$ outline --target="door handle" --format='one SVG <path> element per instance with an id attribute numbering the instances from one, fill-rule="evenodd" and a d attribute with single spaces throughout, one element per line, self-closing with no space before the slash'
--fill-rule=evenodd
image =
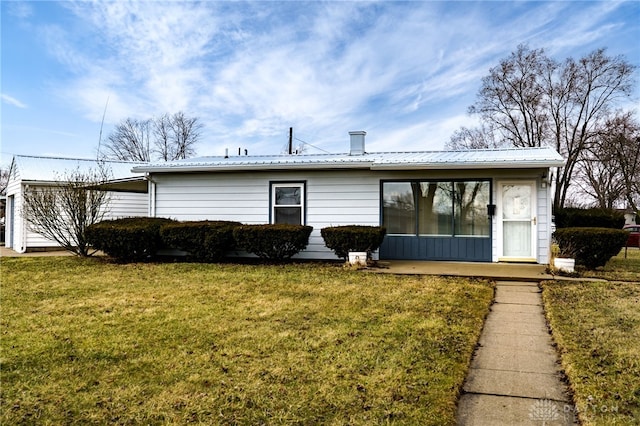
<path id="1" fill-rule="evenodd" d="M 533 225 L 537 225 L 537 218 L 535 217 L 532 219 Z"/>

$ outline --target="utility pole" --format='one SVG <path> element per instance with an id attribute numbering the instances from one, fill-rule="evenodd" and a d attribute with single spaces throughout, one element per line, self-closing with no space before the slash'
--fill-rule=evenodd
<path id="1" fill-rule="evenodd" d="M 291 155 L 293 150 L 292 149 L 292 141 L 293 129 L 294 128 L 290 127 L 289 132 L 288 153 L 290 155 Z"/>

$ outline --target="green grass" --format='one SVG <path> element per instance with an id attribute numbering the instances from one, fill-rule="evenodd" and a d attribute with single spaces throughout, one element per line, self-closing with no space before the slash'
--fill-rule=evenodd
<path id="1" fill-rule="evenodd" d="M 95 259 L 61 258 L 2 258 L 1 321 L 1 424 L 326 424 L 335 425 L 404 424 L 439 425 L 454 424 L 457 398 L 494 291 L 489 282 L 429 277 L 406 277 L 358 272 L 333 265 L 301 264 L 276 266 L 191 264 L 187 263 L 115 265 Z"/>
<path id="2" fill-rule="evenodd" d="M 567 282 L 555 281 L 543 283 L 543 298 L 554 339 L 559 347 L 563 367 L 569 379 L 582 423 L 586 425 L 637 425 L 640 418 L 640 283 L 578 282 Z"/>

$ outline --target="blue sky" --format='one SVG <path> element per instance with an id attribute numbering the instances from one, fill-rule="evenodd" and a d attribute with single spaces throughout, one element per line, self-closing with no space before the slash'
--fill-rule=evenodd
<path id="1" fill-rule="evenodd" d="M 474 2 L 470 1 L 352 2 L 245 2 L 1 1 L 1 138 L 2 164 L 16 154 L 92 158 L 96 156 L 103 113 L 107 105 L 102 139 L 126 116 L 140 119 L 180 111 L 199 118 L 204 126 L 201 142 L 197 147 L 198 155 L 224 155 L 224 149 L 248 148 L 250 154 L 271 154 L 283 152 L 291 126 L 295 137 L 327 152 L 347 152 L 349 130 L 367 130 L 367 151 L 441 150 L 455 129 L 475 124 L 465 110 L 474 101 L 482 76 L 523 42 L 534 48 L 543 48 L 553 58 L 577 57 L 604 46 L 610 55 L 624 55 L 633 64 L 640 65 L 640 1 Z M 638 88 L 631 106 L 639 105 L 640 92 Z M 322 152 L 308 146 L 308 153 Z"/>

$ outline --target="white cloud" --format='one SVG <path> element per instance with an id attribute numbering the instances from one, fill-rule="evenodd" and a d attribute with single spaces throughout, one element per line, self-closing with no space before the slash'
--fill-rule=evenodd
<path id="1" fill-rule="evenodd" d="M 20 2 L 16 1 L 7 2 L 7 13 L 10 15 L 19 19 L 26 19 L 32 16 L 33 12 L 32 6 L 27 2 L 22 1 Z"/>
<path id="2" fill-rule="evenodd" d="M 75 29 L 49 26 L 45 29 L 52 51 L 73 75 L 57 91 L 93 122 L 100 121 L 108 97 L 107 121 L 116 122 L 128 116 L 141 118 L 181 110 L 200 118 L 205 126 L 203 152 L 219 151 L 221 146 L 252 145 L 257 152 L 271 152 L 286 136 L 289 125 L 310 136 L 311 144 L 343 152 L 350 130 L 369 130 L 372 145 L 408 149 L 440 149 L 455 129 L 473 120 L 464 113 L 473 100 L 482 76 L 521 43 L 564 51 L 582 43 L 592 43 L 618 27 L 601 25 L 602 17 L 611 13 L 617 6 L 584 3 L 424 2 L 305 2 L 126 2 L 100 1 L 65 3 L 78 19 Z M 78 41 L 79 28 L 84 38 Z"/>
<path id="3" fill-rule="evenodd" d="M 3 102 L 10 105 L 23 109 L 29 108 L 28 107 L 28 106 L 19 100 L 9 95 L 2 93 L 0 96 Z"/>

